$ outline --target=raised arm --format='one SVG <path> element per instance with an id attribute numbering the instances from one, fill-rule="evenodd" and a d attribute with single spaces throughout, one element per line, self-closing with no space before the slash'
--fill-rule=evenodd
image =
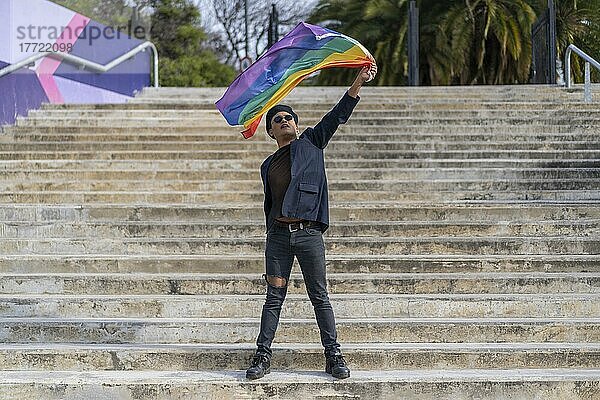
<path id="1" fill-rule="evenodd" d="M 305 132 L 313 144 L 320 148 L 325 148 L 331 138 L 341 123 L 342 124 L 346 123 L 359 100 L 359 92 L 364 83 L 372 80 L 377 72 L 377 67 L 375 63 L 370 66 L 363 67 L 358 74 L 353 83 L 341 99 L 331 111 L 327 113 L 315 127 L 311 131 L 310 129 Z"/>

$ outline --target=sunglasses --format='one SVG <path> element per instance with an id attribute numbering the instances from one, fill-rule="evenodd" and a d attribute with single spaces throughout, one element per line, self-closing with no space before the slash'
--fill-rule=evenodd
<path id="1" fill-rule="evenodd" d="M 273 120 L 274 122 L 279 124 L 280 123 L 285 119 L 287 121 L 291 121 L 293 118 L 293 116 L 289 114 L 284 116 L 279 115 L 274 118 Z"/>

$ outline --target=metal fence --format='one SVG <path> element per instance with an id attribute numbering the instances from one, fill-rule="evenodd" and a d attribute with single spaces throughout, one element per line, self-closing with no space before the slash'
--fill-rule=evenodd
<path id="1" fill-rule="evenodd" d="M 419 86 L 419 46 L 420 42 L 419 33 L 419 10 L 416 6 L 416 1 L 411 0 L 409 4 L 408 45 L 408 62 L 409 68 L 408 75 L 408 84 L 411 86 Z"/>
<path id="2" fill-rule="evenodd" d="M 538 84 L 555 84 L 557 80 L 556 65 L 556 13 L 553 0 L 548 0 L 548 7 L 532 27 L 532 66 L 531 83 Z"/>

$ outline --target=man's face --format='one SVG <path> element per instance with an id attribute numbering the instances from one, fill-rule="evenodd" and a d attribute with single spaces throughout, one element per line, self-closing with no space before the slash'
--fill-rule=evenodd
<path id="1" fill-rule="evenodd" d="M 269 132 L 271 136 L 278 140 L 286 140 L 291 139 L 296 137 L 297 130 L 297 126 L 294 119 L 292 115 L 284 111 L 282 111 L 273 116 L 271 123 L 271 129 Z"/>

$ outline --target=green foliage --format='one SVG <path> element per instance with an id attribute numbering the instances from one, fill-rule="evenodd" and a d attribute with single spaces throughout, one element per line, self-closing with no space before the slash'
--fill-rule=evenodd
<path id="1" fill-rule="evenodd" d="M 422 84 L 446 85 L 451 84 L 501 84 L 524 83 L 528 81 L 531 63 L 531 29 L 539 14 L 547 8 L 547 0 L 421 0 L 417 2 L 420 12 L 420 80 Z M 338 23 L 325 25 L 355 38 L 371 50 L 378 63 L 379 73 L 375 83 L 381 85 L 406 85 L 408 72 L 407 57 L 408 0 L 321 0 L 309 21 L 315 23 L 338 21 Z M 594 57 L 600 57 L 600 0 L 557 0 L 557 21 L 558 53 L 564 60 L 564 50 L 572 42 Z M 350 81 L 353 71 L 322 71 L 317 81 L 322 84 L 345 84 Z M 573 72 L 581 77 L 582 62 L 574 59 Z"/>
<path id="2" fill-rule="evenodd" d="M 597 60 L 600 60 L 600 25 L 594 24 L 583 38 L 577 41 L 578 47 L 585 50 L 590 55 Z M 584 78 L 582 73 L 578 76 L 576 71 L 583 71 L 583 62 L 579 59 L 571 62 L 577 62 L 577 68 L 573 68 L 576 73 L 576 82 L 582 82 Z M 593 82 L 600 82 L 600 72 L 592 67 L 592 78 Z"/>
<path id="3" fill-rule="evenodd" d="M 200 13 L 197 7 L 189 0 L 153 0 L 151 3 L 154 9 L 151 19 L 152 24 L 151 33 L 153 40 L 162 56 L 171 59 L 176 59 L 187 54 L 198 54 L 201 50 L 201 42 L 206 36 L 200 27 Z"/>
<path id="4" fill-rule="evenodd" d="M 565 0 L 557 2 L 557 41 L 558 53 L 561 60 L 565 60 L 565 53 L 567 48 L 570 44 L 574 44 L 581 49 L 596 59 L 600 58 L 600 11 L 600 0 Z M 572 59 L 572 70 L 576 82 L 583 82 L 584 61 L 579 57 L 574 56 Z M 593 69 L 593 77 L 597 82 L 600 78 L 600 73 Z"/>
<path id="5" fill-rule="evenodd" d="M 357 39 L 371 51 L 377 60 L 388 60 L 384 63 L 378 63 L 379 71 L 375 83 L 382 85 L 390 85 L 406 82 L 398 82 L 397 78 L 406 76 L 406 52 L 402 51 L 405 46 L 404 40 L 407 28 L 406 7 L 407 0 L 376 0 L 372 1 L 330 0 L 326 1 L 322 0 L 309 20 L 314 23 L 330 20 L 339 21 L 341 25 L 333 25 L 332 28 Z M 344 85 L 351 81 L 356 71 L 344 69 L 340 70 L 322 70 L 317 81 L 321 84 Z"/>
<path id="6" fill-rule="evenodd" d="M 174 60 L 172 59 L 164 58 L 159 61 L 159 67 L 162 73 L 161 80 L 161 84 L 165 86 L 190 87 L 221 86 L 226 86 L 230 84 L 235 77 L 235 73 L 233 69 L 226 65 L 219 63 L 214 54 L 207 51 L 205 51 L 198 55 L 184 55 Z"/>
<path id="7" fill-rule="evenodd" d="M 229 84 L 235 75 L 234 70 L 230 67 L 219 63 L 215 55 L 203 47 L 202 42 L 207 38 L 200 26 L 200 12 L 191 0 L 150 0 L 153 8 L 151 36 L 158 49 L 161 58 L 159 64 L 161 84 L 168 86 L 219 86 Z"/>
<path id="8" fill-rule="evenodd" d="M 522 0 L 475 0 L 467 4 L 459 4 L 450 9 L 443 20 L 442 29 L 450 39 L 451 56 L 451 82 L 463 84 L 485 84 L 520 83 L 527 82 L 531 63 L 531 27 L 535 21 L 535 14 L 532 8 Z"/>

